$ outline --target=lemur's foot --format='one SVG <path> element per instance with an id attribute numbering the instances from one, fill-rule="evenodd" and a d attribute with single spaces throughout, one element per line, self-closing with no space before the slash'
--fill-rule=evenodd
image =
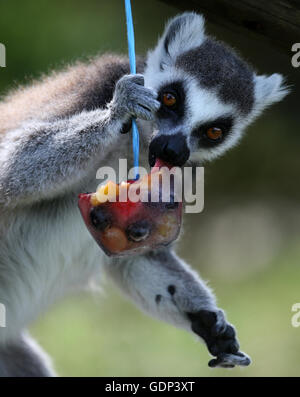
<path id="1" fill-rule="evenodd" d="M 236 337 L 236 333 L 234 327 L 227 323 L 224 314 L 222 310 L 213 311 L 201 310 L 194 313 L 187 313 L 192 323 L 192 330 L 204 340 L 210 353 L 217 358 L 212 359 L 208 364 L 211 367 L 215 367 L 232 368 L 236 365 L 243 366 L 247 366 L 252 362 L 246 354 L 239 351 L 239 344 Z"/>
<path id="2" fill-rule="evenodd" d="M 159 109 L 161 105 L 157 98 L 157 93 L 150 88 L 144 87 L 144 77 L 140 74 L 134 75 L 124 75 L 117 83 L 113 102 L 114 102 L 118 109 L 132 117 L 148 120 L 152 120 L 154 117 L 154 113 Z M 125 130 L 120 132 L 126 132 L 126 126 Z"/>

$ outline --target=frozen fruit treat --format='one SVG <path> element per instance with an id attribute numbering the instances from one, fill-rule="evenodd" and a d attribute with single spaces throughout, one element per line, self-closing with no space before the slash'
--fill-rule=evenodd
<path id="1" fill-rule="evenodd" d="M 136 181 L 123 182 L 118 185 L 112 182 L 100 187 L 95 193 L 79 195 L 79 208 L 88 229 L 96 241 L 108 256 L 118 256 L 144 252 L 150 249 L 168 245 L 177 238 L 180 230 L 181 223 L 182 203 L 175 187 L 176 183 L 175 177 L 168 178 L 167 171 L 171 168 L 158 160 L 151 173 Z"/>

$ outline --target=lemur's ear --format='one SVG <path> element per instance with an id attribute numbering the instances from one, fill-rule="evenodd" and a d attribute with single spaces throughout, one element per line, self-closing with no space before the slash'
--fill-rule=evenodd
<path id="1" fill-rule="evenodd" d="M 204 19 L 201 15 L 191 12 L 186 12 L 170 20 L 166 27 L 163 35 L 160 39 L 155 49 L 148 54 L 148 67 L 154 70 L 163 70 L 166 66 L 175 64 L 177 55 L 183 54 L 182 52 L 199 46 L 203 43 L 205 35 L 204 30 Z"/>
<path id="2" fill-rule="evenodd" d="M 255 75 L 254 79 L 255 87 L 255 110 L 259 112 L 268 106 L 274 103 L 282 100 L 289 92 L 289 88 L 285 85 L 283 76 L 277 73 L 269 76 L 261 75 Z"/>
<path id="3" fill-rule="evenodd" d="M 183 50 L 186 51 L 192 48 L 200 46 L 202 44 L 204 37 L 204 19 L 201 15 L 191 12 L 186 12 L 170 20 L 167 25 L 164 33 L 162 38 L 164 51 L 169 56 L 174 59 L 180 54 Z"/>

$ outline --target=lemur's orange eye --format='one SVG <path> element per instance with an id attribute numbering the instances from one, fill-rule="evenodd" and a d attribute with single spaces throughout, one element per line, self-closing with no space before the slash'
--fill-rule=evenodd
<path id="1" fill-rule="evenodd" d="M 163 96 L 163 104 L 168 107 L 172 107 L 176 104 L 177 100 L 175 96 L 171 93 L 164 93 Z"/>
<path id="2" fill-rule="evenodd" d="M 215 127 L 210 127 L 206 132 L 207 137 L 212 140 L 220 140 L 218 139 L 222 138 L 223 133 L 222 129 Z"/>

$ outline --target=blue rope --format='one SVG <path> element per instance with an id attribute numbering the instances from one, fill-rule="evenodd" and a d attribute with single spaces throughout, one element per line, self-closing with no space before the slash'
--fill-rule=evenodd
<path id="1" fill-rule="evenodd" d="M 126 21 L 127 25 L 128 50 L 130 66 L 130 70 L 131 74 L 136 74 L 136 67 L 135 46 L 134 29 L 133 24 L 131 4 L 131 0 L 125 0 Z M 133 134 L 132 138 L 133 150 L 134 163 L 135 173 L 135 179 L 139 179 L 138 169 L 139 165 L 139 134 L 136 121 L 133 117 L 132 122 L 132 130 Z"/>

